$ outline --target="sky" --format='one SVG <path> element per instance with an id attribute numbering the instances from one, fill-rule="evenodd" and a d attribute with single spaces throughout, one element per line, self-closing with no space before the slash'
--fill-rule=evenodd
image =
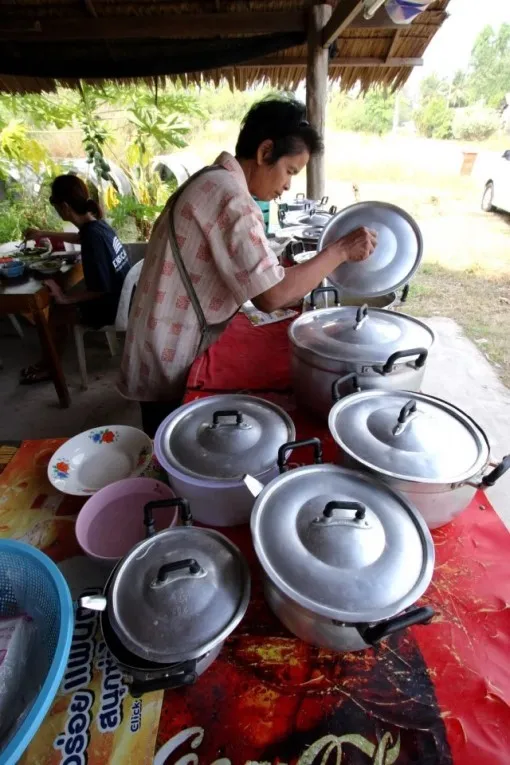
<path id="1" fill-rule="evenodd" d="M 479 31 L 487 24 L 498 27 L 505 21 L 510 23 L 510 0 L 450 0 L 447 11 L 449 16 L 435 36 L 424 56 L 424 66 L 419 68 L 421 76 L 427 75 L 435 71 L 446 76 L 450 76 L 458 69 L 465 69 L 469 62 L 471 50 Z"/>

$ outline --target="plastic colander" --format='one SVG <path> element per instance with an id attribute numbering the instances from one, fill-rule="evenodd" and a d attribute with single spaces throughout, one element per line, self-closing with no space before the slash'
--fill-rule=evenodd
<path id="1" fill-rule="evenodd" d="M 30 653 L 28 671 L 36 673 L 41 677 L 41 686 L 21 724 L 7 741 L 0 743 L 0 762 L 4 765 L 15 765 L 40 726 L 55 697 L 65 670 L 71 645 L 74 622 L 73 605 L 69 588 L 57 566 L 41 551 L 24 543 L 13 540 L 0 540 L 0 616 L 6 617 L 26 613 L 32 618 L 36 632 L 34 643 L 38 648 Z"/>

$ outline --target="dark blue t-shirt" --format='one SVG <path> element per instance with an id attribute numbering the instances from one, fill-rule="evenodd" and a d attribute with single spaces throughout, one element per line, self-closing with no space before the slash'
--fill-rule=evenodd
<path id="1" fill-rule="evenodd" d="M 95 300 L 78 303 L 83 322 L 93 327 L 99 327 L 114 323 L 124 280 L 130 268 L 126 252 L 115 231 L 103 220 L 95 220 L 85 224 L 80 230 L 82 262 L 85 283 L 88 291 L 104 293 Z"/>

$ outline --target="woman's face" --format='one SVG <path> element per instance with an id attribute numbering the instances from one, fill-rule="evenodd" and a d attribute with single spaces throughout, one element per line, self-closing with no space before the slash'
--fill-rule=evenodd
<path id="1" fill-rule="evenodd" d="M 290 155 L 284 155 L 274 164 L 270 163 L 272 148 L 272 141 L 264 141 L 257 151 L 256 164 L 251 175 L 249 186 L 251 194 L 255 196 L 262 201 L 270 201 L 277 198 L 290 189 L 293 176 L 297 175 L 308 163 L 310 155 L 306 148 L 300 154 Z"/>

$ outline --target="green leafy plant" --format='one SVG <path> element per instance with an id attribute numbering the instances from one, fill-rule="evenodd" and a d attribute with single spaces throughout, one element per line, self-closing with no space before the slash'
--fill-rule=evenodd
<path id="1" fill-rule="evenodd" d="M 416 113 L 415 118 L 416 125 L 420 134 L 428 138 L 447 139 L 452 137 L 453 110 L 448 105 L 447 96 L 438 95 L 433 97 Z"/>
<path id="2" fill-rule="evenodd" d="M 478 106 L 474 106 L 463 109 L 457 109 L 454 117 L 452 129 L 454 138 L 461 140 L 484 140 L 495 134 L 500 126 L 501 120 L 496 110 L 485 108 Z"/>

